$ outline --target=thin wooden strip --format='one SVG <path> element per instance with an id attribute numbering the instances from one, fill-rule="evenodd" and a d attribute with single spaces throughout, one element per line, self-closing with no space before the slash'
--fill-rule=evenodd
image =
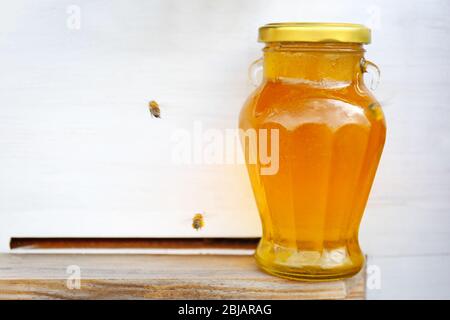
<path id="1" fill-rule="evenodd" d="M 19 238 L 13 237 L 10 242 L 11 249 L 96 249 L 116 249 L 120 248 L 139 249 L 158 249 L 162 248 L 169 249 L 202 249 L 206 248 L 229 249 L 254 249 L 260 238 Z"/>

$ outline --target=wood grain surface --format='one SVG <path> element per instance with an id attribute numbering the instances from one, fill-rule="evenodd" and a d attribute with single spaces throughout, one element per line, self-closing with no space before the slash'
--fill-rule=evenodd
<path id="1" fill-rule="evenodd" d="M 286 280 L 267 275 L 258 269 L 253 258 L 248 256 L 197 255 L 193 256 L 137 255 L 57 255 L 1 254 L 0 259 L 0 299 L 365 299 L 365 271 L 349 279 L 330 282 L 311 283 Z M 80 289 L 68 289 L 73 281 L 70 277 L 79 266 L 80 274 Z"/>

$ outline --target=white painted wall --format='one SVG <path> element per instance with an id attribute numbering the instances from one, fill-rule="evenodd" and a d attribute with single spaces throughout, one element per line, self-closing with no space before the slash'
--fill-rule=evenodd
<path id="1" fill-rule="evenodd" d="M 363 248 L 386 273 L 386 279 L 398 278 L 398 258 L 416 263 L 405 273 L 407 277 L 435 279 L 444 289 L 428 292 L 450 297 L 449 259 L 420 259 L 429 256 L 438 257 L 450 255 L 450 134 L 449 117 L 450 86 L 449 1 L 304 1 L 246 0 L 96 1 L 19 0 L 3 2 L 0 14 L 0 251 L 6 251 L 10 236 L 258 236 L 259 221 L 243 166 L 174 166 L 171 159 L 170 133 L 177 128 L 192 128 L 194 120 L 202 121 L 204 128 L 235 128 L 239 109 L 252 88 L 247 79 L 247 66 L 260 55 L 261 44 L 256 43 L 257 28 L 265 23 L 279 21 L 335 21 L 365 23 L 373 28 L 373 44 L 367 47 L 367 57 L 378 64 L 382 71 L 382 79 L 376 95 L 383 103 L 388 125 L 387 143 L 362 226 L 361 237 Z M 372 293 L 373 297 L 401 296 L 419 286 L 399 287 L 391 284 L 386 289 Z M 206 227 L 198 233 L 191 228 L 191 219 L 196 210 L 206 213 Z M 160 102 L 163 119 L 150 119 L 146 104 L 151 98 Z M 69 29 L 72 11 L 70 5 L 80 8 L 80 29 Z M 425 273 L 427 263 L 432 264 L 433 273 Z M 441 267 L 433 264 L 441 260 Z"/>

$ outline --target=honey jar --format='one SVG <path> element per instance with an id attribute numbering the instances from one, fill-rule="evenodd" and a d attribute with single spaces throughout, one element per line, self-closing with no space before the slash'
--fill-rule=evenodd
<path id="1" fill-rule="evenodd" d="M 241 133 L 249 137 L 252 131 L 260 140 L 256 147 L 257 153 L 264 149 L 272 150 L 271 161 L 278 161 L 274 170 L 263 170 L 267 165 L 262 156 L 250 157 L 248 139 L 242 138 L 251 183 L 262 222 L 263 234 L 256 252 L 257 263 L 266 272 L 285 278 L 316 281 L 349 277 L 359 272 L 364 264 L 364 258 L 358 242 L 358 233 L 360 224 L 385 141 L 386 129 L 383 113 L 380 105 L 364 83 L 363 75 L 368 69 L 378 70 L 376 66 L 364 58 L 364 45 L 371 42 L 371 31 L 362 25 L 330 23 L 277 23 L 263 26 L 259 30 L 259 41 L 265 43 L 262 60 L 263 76 L 262 82 L 251 95 L 241 110 L 239 122 Z"/>

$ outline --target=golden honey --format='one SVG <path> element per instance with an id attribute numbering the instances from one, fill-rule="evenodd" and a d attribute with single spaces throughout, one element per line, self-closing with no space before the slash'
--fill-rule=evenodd
<path id="1" fill-rule="evenodd" d="M 241 111 L 239 123 L 242 130 L 278 129 L 278 140 L 267 143 L 278 143 L 278 172 L 268 175 L 261 174 L 262 163 L 246 163 L 263 226 L 263 235 L 256 252 L 256 258 L 260 267 L 269 273 L 288 278 L 304 280 L 330 280 L 352 276 L 362 268 L 364 260 L 358 241 L 358 230 L 385 141 L 386 127 L 381 107 L 364 84 L 363 77 L 365 62 L 363 44 L 371 40 L 366 28 L 356 25 L 353 33 L 339 33 L 339 25 L 332 25 L 334 29 L 320 28 L 320 24 L 300 24 L 301 33 L 295 34 L 295 24 L 281 24 L 280 29 L 290 27 L 287 36 L 275 30 L 260 30 L 260 40 L 267 43 L 264 49 L 263 68 L 264 78 L 262 83 L 249 98 Z M 322 32 L 308 35 L 308 28 L 312 27 Z M 345 25 L 348 30 L 353 25 Z"/>

